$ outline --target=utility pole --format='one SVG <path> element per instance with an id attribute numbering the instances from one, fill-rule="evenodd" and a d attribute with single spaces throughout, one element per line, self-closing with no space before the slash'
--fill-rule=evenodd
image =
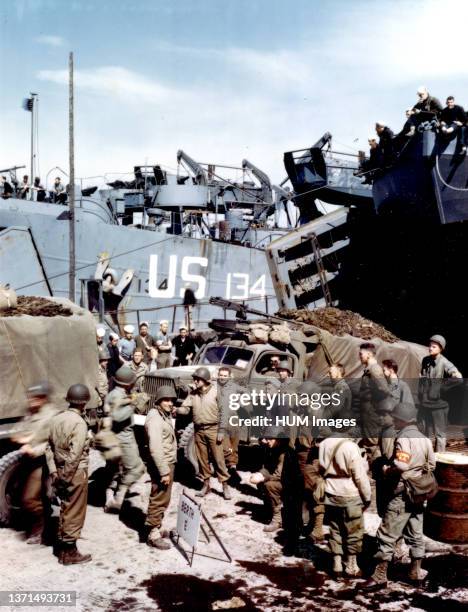
<path id="1" fill-rule="evenodd" d="M 74 96 L 73 73 L 73 52 L 70 52 L 69 57 L 69 195 L 69 286 L 69 299 L 75 303 L 75 276 L 76 272 L 75 267 L 75 183 L 74 160 Z"/>
<path id="2" fill-rule="evenodd" d="M 29 189 L 28 199 L 33 200 L 33 192 L 32 187 L 34 182 L 35 168 L 35 119 L 36 110 L 37 94 L 30 92 L 31 126 L 31 149 L 30 172 L 29 182 L 30 184 L 30 191 Z"/>

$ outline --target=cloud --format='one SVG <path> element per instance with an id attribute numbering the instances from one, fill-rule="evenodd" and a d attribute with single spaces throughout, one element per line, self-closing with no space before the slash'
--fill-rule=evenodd
<path id="1" fill-rule="evenodd" d="M 111 95 L 138 104 L 145 101 L 149 102 L 162 102 L 177 95 L 177 90 L 163 85 L 139 73 L 120 66 L 104 66 L 86 70 L 74 70 L 74 82 L 75 86 L 94 94 Z M 36 75 L 39 80 L 52 82 L 61 85 L 68 84 L 68 70 L 41 70 Z"/>
<path id="2" fill-rule="evenodd" d="M 36 38 L 36 42 L 47 45 L 53 47 L 60 47 L 64 46 L 65 42 L 65 41 L 62 37 L 53 35 L 43 35 Z"/>

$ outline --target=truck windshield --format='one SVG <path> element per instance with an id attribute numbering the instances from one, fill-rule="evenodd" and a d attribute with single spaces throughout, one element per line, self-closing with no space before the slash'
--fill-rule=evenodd
<path id="1" fill-rule="evenodd" d="M 242 369 L 246 369 L 253 356 L 253 352 L 247 349 L 232 347 L 216 346 L 218 347 L 209 347 L 203 357 L 202 364 L 222 364 L 236 367 Z"/>

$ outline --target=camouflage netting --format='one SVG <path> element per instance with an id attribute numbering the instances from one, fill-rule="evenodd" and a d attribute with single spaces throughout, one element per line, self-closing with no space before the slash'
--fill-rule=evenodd
<path id="1" fill-rule="evenodd" d="M 302 309 L 283 309 L 277 314 L 287 319 L 308 324 L 313 325 L 334 335 L 339 336 L 349 335 L 355 337 L 365 340 L 369 340 L 377 338 L 389 343 L 393 343 L 398 341 L 397 337 L 382 326 L 367 319 L 358 314 L 348 310 L 341 310 L 337 308 L 330 307 L 326 308 L 319 308 L 314 310 Z"/>
<path id="2" fill-rule="evenodd" d="M 23 315 L 27 315 L 36 317 L 40 316 L 45 317 L 53 317 L 57 316 L 70 317 L 73 313 L 71 309 L 59 303 L 54 302 L 47 298 L 40 297 L 20 296 L 17 299 L 17 306 L 1 309 L 0 310 L 0 317 L 14 317 Z"/>

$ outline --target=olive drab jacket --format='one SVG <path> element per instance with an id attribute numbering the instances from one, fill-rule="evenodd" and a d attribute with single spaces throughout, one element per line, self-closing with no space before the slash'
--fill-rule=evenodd
<path id="1" fill-rule="evenodd" d="M 154 408 L 149 411 L 145 424 L 145 428 L 151 459 L 152 459 L 160 475 L 163 476 L 170 474 L 171 468 L 177 461 L 177 442 L 173 423 L 171 415 L 158 408 Z"/>
<path id="2" fill-rule="evenodd" d="M 118 436 L 121 442 L 123 442 L 128 439 L 133 442 L 134 438 L 133 425 L 134 406 L 132 402 L 132 398 L 123 387 L 115 387 L 107 396 L 104 403 L 104 413 L 112 418 L 112 429 Z"/>
<path id="3" fill-rule="evenodd" d="M 87 470 L 88 466 L 90 439 L 88 432 L 88 427 L 81 411 L 75 408 L 68 408 L 68 409 L 56 415 L 51 422 L 48 444 L 46 451 L 46 457 L 49 473 L 56 473 L 61 480 L 67 482 L 71 482 L 77 469 L 83 469 Z"/>
<path id="4" fill-rule="evenodd" d="M 191 407 L 193 415 L 193 419 L 195 426 L 200 425 L 216 425 L 219 427 L 221 423 L 221 410 L 219 409 L 217 397 L 217 385 L 211 384 L 206 390 L 202 391 L 195 390 L 191 391 L 178 410 L 179 414 L 188 414 Z"/>
<path id="5" fill-rule="evenodd" d="M 36 413 L 25 416 L 21 422 L 21 436 L 29 437 L 28 444 L 32 447 L 34 454 L 33 456 L 38 457 L 44 455 L 48 442 L 51 422 L 54 416 L 58 414 L 59 410 L 52 402 L 46 402 Z"/>
<path id="6" fill-rule="evenodd" d="M 444 378 L 457 375 L 459 372 L 455 365 L 448 360 L 444 355 L 440 354 L 435 357 L 429 355 L 423 358 L 421 366 L 418 394 L 419 402 L 424 406 L 430 408 L 443 408 L 447 406 L 447 402 L 441 398 L 441 389 Z"/>

